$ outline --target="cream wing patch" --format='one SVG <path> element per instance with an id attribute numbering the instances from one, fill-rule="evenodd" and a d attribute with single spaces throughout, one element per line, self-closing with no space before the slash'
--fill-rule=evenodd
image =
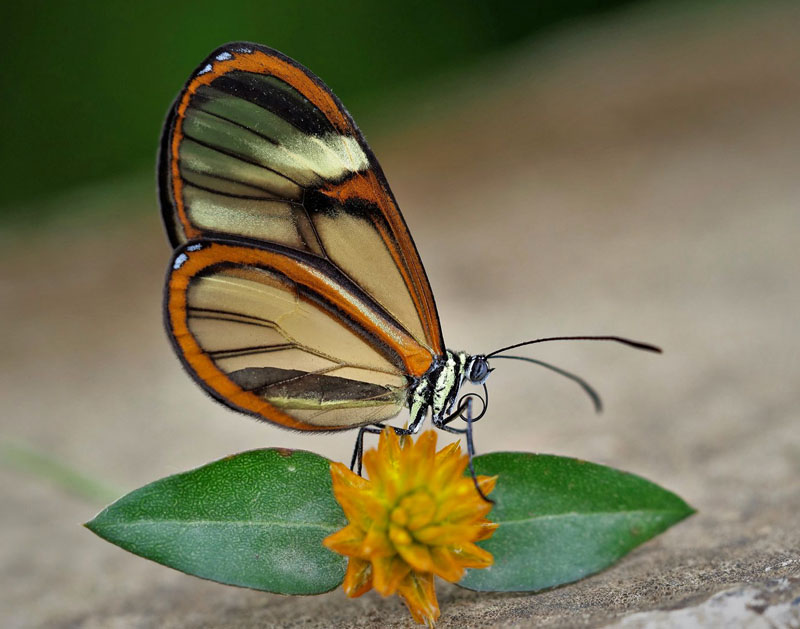
<path id="1" fill-rule="evenodd" d="M 178 147 L 178 167 L 182 179 L 181 196 L 186 215 L 193 227 L 202 232 L 229 234 L 278 243 L 303 251 L 324 255 L 303 206 L 304 191 L 342 180 L 369 167 L 369 159 L 355 137 L 338 133 L 329 125 L 303 129 L 284 118 L 286 111 L 273 111 L 263 102 L 256 103 L 242 95 L 203 84 L 192 97 L 181 119 L 182 139 Z M 312 107 L 284 84 L 277 92 L 275 106 L 281 105 L 281 98 L 294 98 L 298 107 Z M 264 89 L 276 89 L 275 85 L 253 75 Z M 314 118 L 310 110 L 305 117 Z"/>

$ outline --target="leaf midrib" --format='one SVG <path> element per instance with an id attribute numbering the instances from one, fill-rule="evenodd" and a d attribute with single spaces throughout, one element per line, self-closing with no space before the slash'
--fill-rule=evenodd
<path id="1" fill-rule="evenodd" d="M 213 525 L 217 526 L 228 525 L 244 527 L 283 528 L 298 528 L 315 529 L 325 531 L 334 531 L 338 530 L 344 526 L 331 526 L 319 524 L 303 522 L 268 521 L 258 520 L 241 521 L 239 520 L 191 520 L 163 519 L 151 520 L 147 519 L 128 522 L 100 523 L 98 527 L 105 529 L 146 525 L 165 524 L 172 524 L 184 526 L 207 525 Z"/>
<path id="2" fill-rule="evenodd" d="M 522 519 L 504 520 L 493 520 L 493 522 L 503 525 L 510 524 L 522 524 L 534 521 L 547 520 L 554 520 L 577 516 L 581 517 L 600 516 L 610 516 L 629 515 L 682 513 L 684 510 L 658 509 L 647 510 L 643 509 L 636 510 L 604 511 L 580 512 L 576 511 L 556 514 L 544 514 Z"/>

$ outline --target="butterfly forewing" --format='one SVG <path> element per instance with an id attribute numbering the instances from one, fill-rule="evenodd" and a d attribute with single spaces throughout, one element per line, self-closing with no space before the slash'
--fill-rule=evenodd
<path id="1" fill-rule="evenodd" d="M 434 300 L 417 251 L 378 164 L 349 115 L 329 89 L 308 71 L 276 51 L 251 44 L 232 44 L 215 51 L 193 75 L 177 99 L 165 127 L 160 160 L 161 195 L 165 221 L 174 246 L 191 239 L 232 237 L 279 245 L 323 259 L 359 286 L 392 320 L 432 354 L 442 355 L 443 345 Z"/>
<path id="2" fill-rule="evenodd" d="M 396 415 L 405 405 L 410 378 L 424 374 L 433 360 L 432 354 L 378 308 L 369 297 L 325 260 L 275 246 L 254 247 L 207 240 L 185 244 L 176 251 L 167 285 L 167 323 L 178 353 L 195 379 L 216 398 L 237 409 L 294 428 L 310 430 L 343 428 L 377 422 Z"/>

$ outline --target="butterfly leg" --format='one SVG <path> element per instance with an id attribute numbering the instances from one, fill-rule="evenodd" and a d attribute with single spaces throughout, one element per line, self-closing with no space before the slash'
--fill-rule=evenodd
<path id="1" fill-rule="evenodd" d="M 468 460 L 468 468 L 475 487 L 482 499 L 494 505 L 495 501 L 487 497 L 482 490 L 478 482 L 474 467 L 473 460 L 475 452 L 472 427 L 474 422 L 472 412 L 472 397 L 467 397 L 465 403 L 457 409 L 455 413 L 439 420 L 434 419 L 434 425 L 439 428 L 445 431 L 456 434 L 463 434 L 466 436 Z M 462 429 L 453 428 L 448 424 L 458 417 L 461 417 L 467 424 L 466 428 Z"/>
<path id="2" fill-rule="evenodd" d="M 360 477 L 362 474 L 362 464 L 364 445 L 364 433 L 375 434 L 380 434 L 384 427 L 382 424 L 376 424 L 372 426 L 363 426 L 359 429 L 351 461 L 350 470 L 355 472 L 357 467 L 357 473 Z"/>
<path id="3" fill-rule="evenodd" d="M 350 470 L 355 471 L 361 477 L 363 469 L 362 462 L 364 450 L 364 437 L 365 433 L 378 435 L 387 427 L 379 423 L 378 424 L 363 426 L 359 429 L 350 465 Z M 414 433 L 411 427 L 405 428 L 392 427 L 396 434 L 401 437 L 409 435 Z"/>

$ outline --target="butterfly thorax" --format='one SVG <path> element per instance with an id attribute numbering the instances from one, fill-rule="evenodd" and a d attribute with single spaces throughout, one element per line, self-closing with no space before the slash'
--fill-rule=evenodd
<path id="1" fill-rule="evenodd" d="M 415 432 L 419 429 L 429 408 L 434 423 L 450 414 L 465 378 L 476 384 L 482 384 L 488 375 L 488 364 L 484 356 L 471 356 L 465 352 L 447 349 L 444 356 L 438 357 L 425 374 L 418 379 L 409 389 L 408 404 L 411 416 L 410 429 Z"/>

